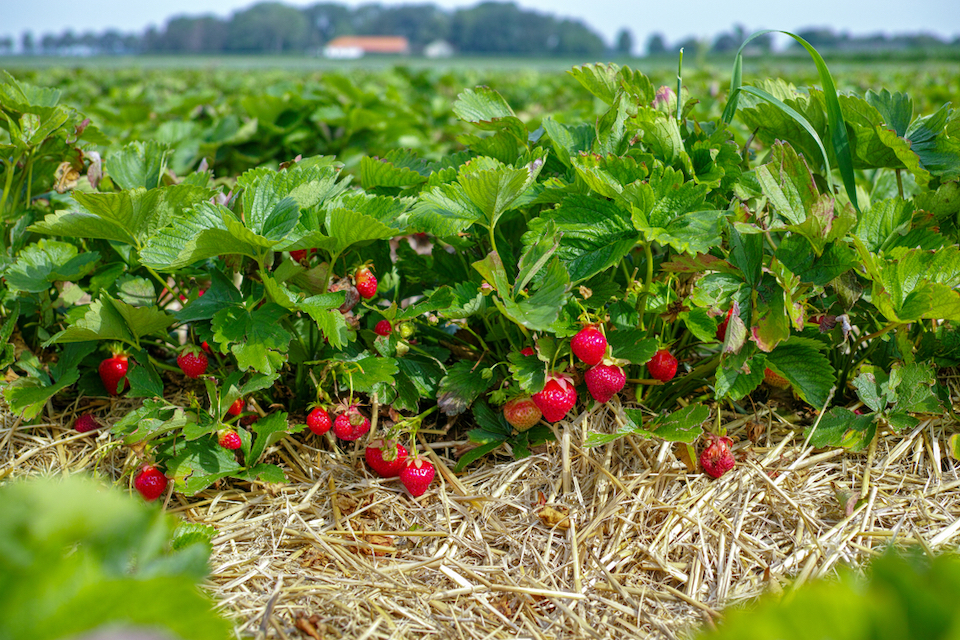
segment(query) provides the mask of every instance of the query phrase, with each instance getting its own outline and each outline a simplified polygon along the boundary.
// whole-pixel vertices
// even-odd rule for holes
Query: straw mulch
[[[583,447],[588,432],[617,430],[620,407],[614,404],[556,425],[558,440],[519,462],[508,456],[479,462],[457,477],[451,470],[463,441],[421,442],[441,471],[430,492],[413,500],[397,481],[382,481],[366,469],[359,449],[337,447],[309,433],[288,437],[273,448],[269,457],[284,467],[290,482],[281,486],[225,485],[193,497],[170,496],[165,509],[188,520],[217,527],[209,588],[235,624],[238,637],[273,638],[684,638],[720,619],[723,606],[833,573],[840,565],[857,566],[894,541],[935,551],[955,544],[960,534],[960,473],[946,453],[946,441],[957,425],[931,418],[903,436],[882,433],[868,453],[803,449],[802,428],[769,408],[747,418],[722,417],[737,444],[738,467],[718,481],[688,470],[672,444],[630,437],[591,450]],[[135,458],[106,434],[76,434],[70,428],[76,405],[49,423],[27,426],[5,412],[0,433],[0,478],[93,471],[127,486]],[[101,408],[107,422],[124,414],[131,406],[118,400]],[[847,516],[836,491],[865,499]]]

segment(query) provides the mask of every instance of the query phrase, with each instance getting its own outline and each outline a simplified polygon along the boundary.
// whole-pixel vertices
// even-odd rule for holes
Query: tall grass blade
[[[752,35],[744,41],[737,53],[732,71],[730,94],[722,116],[723,121],[728,124],[732,121],[737,109],[742,82],[742,52],[751,41],[760,36],[771,32],[782,33],[791,37],[802,45],[812,57],[817,68],[826,102],[827,118],[831,141],[836,158],[837,166],[842,178],[845,190],[852,204],[859,211],[852,157],[844,119],[841,110],[834,81],[821,55],[804,39],[792,33],[778,30],[763,30]],[[823,150],[823,145],[815,133],[814,137]],[[788,114],[795,119],[801,114]],[[782,108],[786,106],[781,101],[778,106]],[[828,162],[826,169],[829,175],[830,167]],[[803,127],[810,131],[809,123]],[[750,91],[754,95],[760,94]]]

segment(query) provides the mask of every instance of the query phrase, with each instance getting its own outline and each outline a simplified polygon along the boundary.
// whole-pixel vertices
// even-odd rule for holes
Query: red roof
[[[325,47],[338,48],[359,48],[368,53],[407,53],[409,50],[409,43],[407,38],[396,36],[342,36],[334,39],[327,43]]]

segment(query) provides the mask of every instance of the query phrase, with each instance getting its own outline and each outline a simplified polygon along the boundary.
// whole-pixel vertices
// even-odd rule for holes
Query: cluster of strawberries
[[[626,379],[623,369],[608,353],[608,341],[598,325],[588,323],[571,339],[570,348],[574,355],[582,362],[589,367],[584,374],[584,380],[591,397],[599,403],[607,402],[623,389]],[[550,422],[555,422],[565,417],[576,404],[577,396],[572,378],[567,374],[555,371],[549,374],[544,389],[531,396],[520,396],[512,399],[503,405],[504,418],[513,426],[521,431],[531,428],[542,418]],[[665,349],[660,349],[646,365],[652,377],[664,382],[670,380],[676,375],[678,360]],[[534,356],[534,350],[528,347],[521,354],[529,356]]]

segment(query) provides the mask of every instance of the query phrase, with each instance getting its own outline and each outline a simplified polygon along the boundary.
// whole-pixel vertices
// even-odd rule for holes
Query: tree
[[[260,52],[268,52],[277,53],[289,51],[303,51],[308,43],[310,26],[305,15],[298,9],[276,2],[264,2],[253,6],[246,10],[234,14],[229,23],[227,41],[225,47],[227,51],[255,53]]]
[[[627,28],[622,28],[618,33],[616,39],[616,45],[615,49],[618,54],[625,56],[632,56],[634,42],[632,33]]]
[[[35,45],[33,33],[29,31],[23,31],[21,38],[21,49],[24,55],[30,55],[34,53]]]
[[[652,33],[649,38],[646,46],[647,54],[651,56],[663,55],[663,54],[667,53],[667,46],[662,34],[658,33]]]

